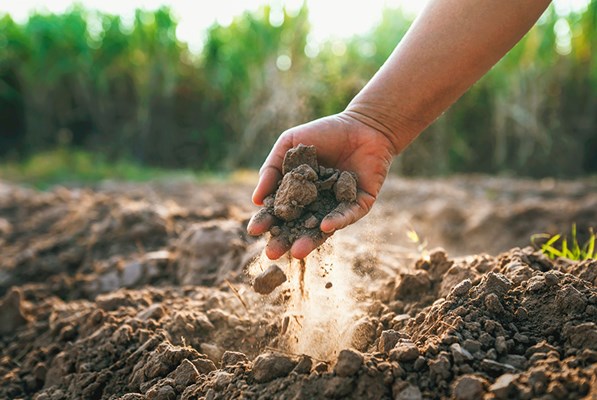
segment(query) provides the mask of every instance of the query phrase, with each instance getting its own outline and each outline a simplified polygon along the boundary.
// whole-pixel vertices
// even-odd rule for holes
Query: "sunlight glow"
[[[178,39],[188,43],[191,50],[196,53],[201,50],[207,29],[216,22],[222,25],[229,25],[234,17],[246,10],[255,10],[260,6],[269,4],[272,8],[270,23],[274,26],[280,26],[284,20],[283,8],[291,15],[296,15],[304,1],[308,4],[311,27],[308,46],[305,50],[309,56],[316,56],[320,43],[330,39],[343,39],[353,35],[366,33],[380,20],[384,7],[395,8],[400,7],[408,14],[415,16],[424,8],[429,0],[369,0],[365,2],[349,2],[337,0],[318,1],[314,0],[221,0],[207,4],[193,0],[137,0],[133,1],[111,0],[85,0],[82,4],[88,9],[121,15],[125,23],[132,24],[135,9],[139,8],[153,10],[165,5],[171,8],[178,21],[176,33]],[[8,13],[16,20],[23,23],[32,11],[61,13],[78,3],[72,0],[29,0],[9,1],[5,0],[0,2],[0,14]],[[555,0],[554,4],[559,15],[586,8],[589,0]]]

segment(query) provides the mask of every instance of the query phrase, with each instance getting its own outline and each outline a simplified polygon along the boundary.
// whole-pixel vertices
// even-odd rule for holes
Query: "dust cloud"
[[[335,359],[340,350],[351,347],[353,333],[356,323],[364,314],[355,297],[355,288],[358,281],[364,279],[355,274],[350,264],[340,256],[338,248],[329,240],[328,243],[304,259],[304,273],[301,273],[301,260],[287,258],[276,261],[270,261],[263,252],[247,269],[248,274],[253,277],[266,270],[268,266],[274,263],[284,270],[288,280],[273,292],[265,301],[282,302],[284,310],[279,341],[280,350],[294,354],[305,354],[317,360],[328,361]]]

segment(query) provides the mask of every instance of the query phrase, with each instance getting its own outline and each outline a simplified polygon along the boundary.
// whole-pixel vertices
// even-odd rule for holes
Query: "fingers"
[[[282,177],[280,169],[271,165],[264,165],[261,171],[260,175],[259,180],[255,189],[252,196],[252,200],[254,204],[259,206],[263,205],[263,201],[266,196],[272,193],[276,189],[277,183]]]
[[[357,195],[357,201],[354,203],[341,203],[322,220],[320,227],[322,231],[328,234],[345,227],[357,221],[367,214],[371,208],[375,198],[371,195],[363,191],[359,191]]]
[[[247,226],[247,230],[248,234],[254,236],[258,236],[268,231],[271,227],[275,221],[275,218],[264,208],[253,215],[249,222]]]
[[[277,260],[290,250],[291,256],[297,259],[301,259],[307,257],[311,252],[317,248],[331,236],[330,234],[323,234],[316,238],[307,236],[303,236],[298,239],[291,245],[285,238],[279,237],[272,237],[267,244],[265,249],[265,253],[268,258],[272,260]]]
[[[307,236],[303,236],[298,239],[292,244],[291,251],[291,256],[295,258],[300,259],[304,258],[317,248],[331,236],[331,234],[323,234],[319,236],[321,237],[315,239]]]
[[[276,260],[283,256],[290,248],[291,246],[287,239],[279,236],[270,238],[268,242],[265,249],[265,253],[268,258],[272,260]]]

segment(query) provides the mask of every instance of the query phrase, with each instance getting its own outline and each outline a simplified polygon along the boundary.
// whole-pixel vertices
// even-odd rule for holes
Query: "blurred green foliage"
[[[341,111],[382,64],[413,22],[399,10],[387,9],[380,23],[369,33],[342,41],[330,41],[314,51],[309,43],[308,10],[304,7],[295,13],[284,12],[283,24],[271,23],[269,6],[239,16],[228,26],[213,25],[208,32],[203,50],[200,55],[191,54],[186,44],[176,40],[176,22],[169,8],[137,12],[132,26],[118,16],[89,11],[79,6],[61,15],[33,14],[26,23],[18,24],[5,14],[0,21],[0,159],[14,163],[31,159],[35,154],[57,148],[97,153],[105,164],[131,159],[134,165],[217,170],[259,166],[280,132],[301,122]],[[592,1],[584,12],[561,16],[551,8],[519,44],[396,160],[395,169],[405,174],[443,174],[453,172],[513,173],[530,176],[574,176],[597,171],[597,2]]]
[[[102,155],[79,150],[63,148],[58,148],[53,150],[39,152],[20,162],[7,162],[0,165],[0,177],[10,180],[28,184],[40,189],[44,190],[58,184],[63,185],[74,184],[72,185],[89,184],[106,180],[129,181],[135,181],[139,182],[160,179],[185,179],[189,178],[201,181],[218,179],[217,175],[198,174],[191,171],[179,170],[168,170],[140,165],[130,161],[122,160],[114,162],[107,161]]]

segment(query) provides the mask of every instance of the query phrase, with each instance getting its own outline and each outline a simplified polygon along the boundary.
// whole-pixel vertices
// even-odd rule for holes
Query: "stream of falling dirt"
[[[299,287],[302,299],[305,300],[305,280],[306,262],[304,258],[303,258],[299,260]]]
[[[333,360],[341,350],[352,346],[352,337],[359,320],[364,314],[354,295],[357,286],[362,285],[363,278],[355,275],[349,260],[342,259],[332,245],[326,245],[325,249],[321,248],[304,259],[297,260],[290,257],[284,265],[277,264],[284,270],[288,280],[263,300],[282,304],[283,310],[280,315],[280,334],[276,347],[283,351],[295,354],[305,354],[319,360]],[[248,269],[249,274],[255,276],[266,270],[274,261],[269,260],[263,252]]]

